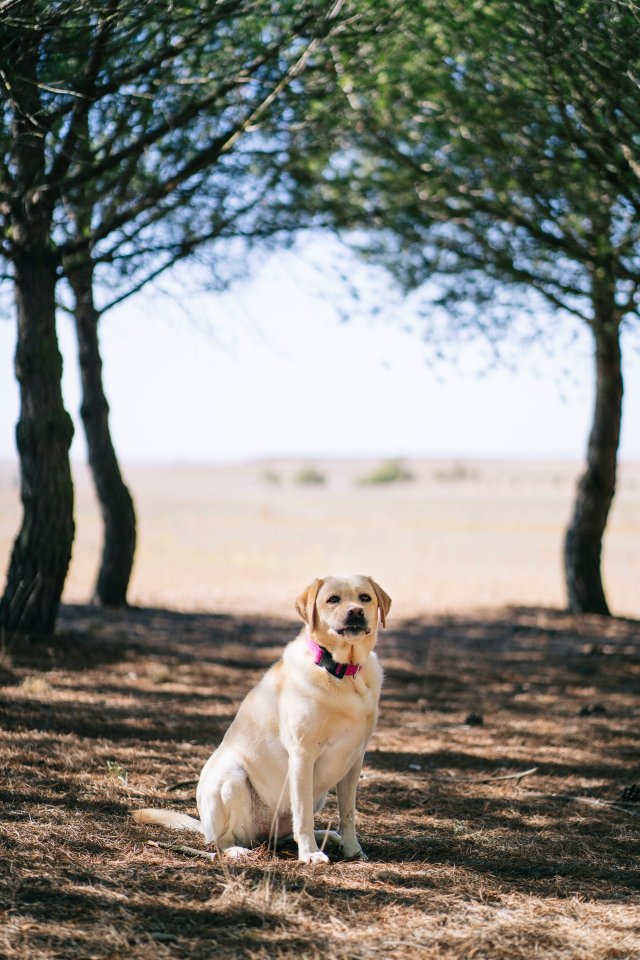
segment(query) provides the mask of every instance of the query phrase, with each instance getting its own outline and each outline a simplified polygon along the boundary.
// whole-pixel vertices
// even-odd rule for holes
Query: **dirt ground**
[[[0,679],[1,758],[0,956],[14,960],[150,958],[300,958],[508,960],[630,960],[640,955],[639,802],[620,803],[619,790],[639,781],[640,623],[628,620],[577,619],[543,608],[505,608],[497,612],[391,621],[377,648],[386,674],[379,726],[369,746],[359,792],[359,830],[368,863],[336,862],[327,867],[299,865],[292,847],[276,854],[260,847],[243,863],[216,862],[175,848],[177,835],[132,823],[128,810],[152,804],[194,811],[194,777],[232,718],[243,695],[297,629],[292,622],[246,615],[187,614],[153,607],[112,614],[81,606],[64,607],[56,640],[4,650]],[[318,821],[336,823],[335,802]],[[192,834],[183,843],[204,850]]]

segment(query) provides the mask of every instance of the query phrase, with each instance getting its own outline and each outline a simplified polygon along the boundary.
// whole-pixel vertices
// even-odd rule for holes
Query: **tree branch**
[[[166,262],[150,271],[145,277],[138,281],[126,291],[113,299],[98,310],[101,315],[141,290],[150,283],[178,263],[186,259],[199,249],[224,235],[230,238],[239,234],[225,234],[227,228],[261,202],[263,196],[259,196],[245,207],[212,226],[210,230],[203,232],[163,248],[157,248],[157,252],[163,252],[171,255]],[[263,195],[269,190],[269,185],[265,185]],[[93,263],[106,262],[96,258]],[[153,250],[148,250],[144,253],[153,253]]]
[[[85,168],[67,179],[65,183],[50,183],[44,188],[58,192],[62,189],[68,193],[103,173],[115,168],[132,157],[138,157],[147,149],[157,143],[166,135],[184,127],[218,101],[222,101],[233,90],[247,82],[258,70],[279,55],[285,42],[290,43],[291,39],[299,37],[301,32],[318,18],[308,16],[284,39],[280,39],[269,47],[231,80],[218,87],[211,93],[199,100],[193,100],[177,114],[157,124],[117,152],[106,156],[95,164],[87,164]],[[234,135],[236,127],[223,139],[231,145],[235,140]],[[338,0],[336,7],[340,6],[343,0]],[[315,49],[317,40],[311,41]]]
[[[84,122],[93,102],[97,79],[106,50],[108,37],[114,23],[120,0],[109,0],[106,12],[96,36],[94,46],[89,58],[84,82],[78,92],[79,96],[74,102],[67,132],[57,157],[53,161],[50,171],[46,176],[47,182],[57,183],[64,177],[74,159],[74,149]]]
[[[285,72],[274,86],[245,115],[241,120],[234,124],[222,135],[216,138],[162,182],[156,184],[134,204],[128,207],[94,229],[89,237],[80,238],[62,245],[61,250],[63,256],[68,256],[91,246],[125,224],[133,220],[148,209],[155,206],[191,178],[214,164],[223,154],[228,152],[245,132],[256,123],[282,92],[304,69],[309,58],[321,42],[321,37],[314,37],[307,45],[300,56]],[[332,6],[327,18],[328,23],[338,14],[344,0],[338,0]],[[120,155],[126,157],[131,151],[123,150]],[[233,81],[228,87],[232,90],[237,81]]]

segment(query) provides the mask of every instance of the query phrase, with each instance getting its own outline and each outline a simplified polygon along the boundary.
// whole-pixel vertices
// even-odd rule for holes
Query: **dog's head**
[[[384,628],[392,600],[381,587],[370,577],[358,575],[346,576],[334,576],[315,580],[296,600],[296,609],[309,628],[312,638],[329,652],[335,661],[342,662],[363,663],[375,644],[379,618]]]

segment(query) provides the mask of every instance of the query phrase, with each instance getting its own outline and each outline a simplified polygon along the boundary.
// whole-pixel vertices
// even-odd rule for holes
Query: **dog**
[[[173,811],[145,809],[132,813],[138,823],[197,831],[227,857],[242,857],[256,844],[293,835],[298,847],[298,860],[305,863],[326,863],[330,859],[317,843],[329,839],[339,844],[343,858],[366,860],[355,830],[355,799],[365,748],[376,724],[383,673],[374,650],[379,620],[384,628],[392,599],[371,577],[357,575],[318,578],[297,597],[296,608],[306,626],[286,647],[282,656],[245,698],[221,743],[203,767],[197,790],[198,819]],[[340,833],[314,831],[314,816],[323,806],[331,788],[337,787]]]

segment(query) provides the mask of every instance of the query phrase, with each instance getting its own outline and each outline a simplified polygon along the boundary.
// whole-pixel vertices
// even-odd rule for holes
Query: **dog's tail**
[[[200,820],[178,812],[169,810],[148,808],[132,811],[133,818],[137,823],[144,824],[153,824],[176,830],[185,830],[203,834],[203,828]]]

